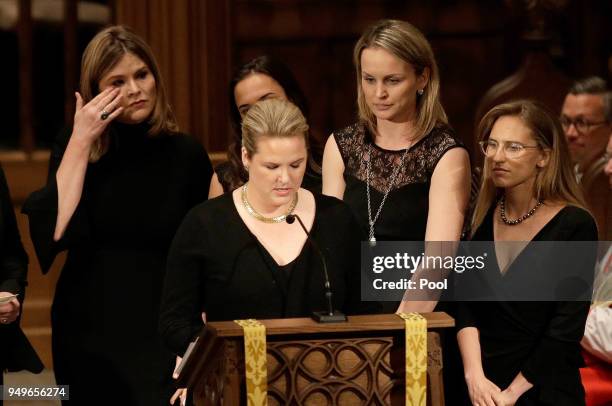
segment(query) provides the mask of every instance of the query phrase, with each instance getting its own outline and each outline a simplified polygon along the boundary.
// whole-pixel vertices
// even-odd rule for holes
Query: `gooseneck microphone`
[[[295,214],[288,214],[285,221],[289,224],[293,224],[296,219],[304,232],[305,232],[308,241],[314,249],[319,257],[322,263],[325,281],[325,295],[327,303],[327,310],[325,311],[313,312],[312,318],[316,321],[322,323],[326,323],[343,322],[347,321],[347,317],[341,311],[334,310],[332,300],[332,291],[325,258],[319,247],[312,237],[299,216]]]

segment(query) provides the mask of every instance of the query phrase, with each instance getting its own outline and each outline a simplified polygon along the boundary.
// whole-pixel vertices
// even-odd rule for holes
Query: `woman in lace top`
[[[359,221],[371,240],[454,241],[460,238],[469,197],[470,183],[470,166],[468,153],[448,125],[446,115],[439,99],[439,74],[431,46],[420,31],[406,22],[394,20],[383,20],[369,27],[356,44],[354,54],[357,78],[359,122],[332,134],[326,143],[323,161],[323,193],[344,199],[354,211]],[[403,300],[398,311],[431,311],[436,302],[414,302]]]

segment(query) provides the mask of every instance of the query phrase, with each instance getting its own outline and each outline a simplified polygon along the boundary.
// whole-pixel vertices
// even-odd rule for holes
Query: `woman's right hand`
[[[20,311],[20,305],[19,301],[15,298],[14,298],[9,301],[0,305],[0,324],[9,324],[14,322],[19,317]],[[0,292],[0,297],[13,296],[12,292]]]
[[[83,105],[83,99],[80,93],[76,92],[76,109],[74,117],[73,134],[74,139],[84,142],[86,145],[90,145],[100,137],[110,122],[118,116],[123,111],[123,107],[119,106],[122,97],[119,88],[112,87],[108,87],[91,100],[87,104]]]
[[[484,374],[478,374],[473,377],[466,377],[466,381],[472,406],[497,406],[492,396],[502,391],[500,388],[492,382],[486,378]]]

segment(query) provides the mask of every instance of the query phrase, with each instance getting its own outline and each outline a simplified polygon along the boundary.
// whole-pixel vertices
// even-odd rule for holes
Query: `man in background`
[[[612,240],[612,195],[610,191],[608,178],[604,171],[607,162],[605,154],[608,141],[612,133],[612,93],[603,79],[594,76],[574,82],[566,97],[562,108],[561,121],[571,153],[577,178],[582,187],[590,209],[597,221],[600,240]]]

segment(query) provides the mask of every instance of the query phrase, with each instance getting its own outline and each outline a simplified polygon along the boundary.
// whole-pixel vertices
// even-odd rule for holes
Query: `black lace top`
[[[407,150],[394,151],[383,149],[372,142],[363,125],[357,123],[336,132],[334,136],[345,166],[344,179],[346,184],[344,199],[353,210],[367,236],[369,230],[367,198],[366,194],[367,162],[372,159],[370,176],[372,215],[374,217],[388,188],[395,169],[406,151],[406,155],[378,219],[375,224],[375,234],[378,241],[424,241],[428,214],[430,181],[435,168],[441,157],[450,149],[464,146],[455,136],[451,128],[445,125],[438,126]]]

